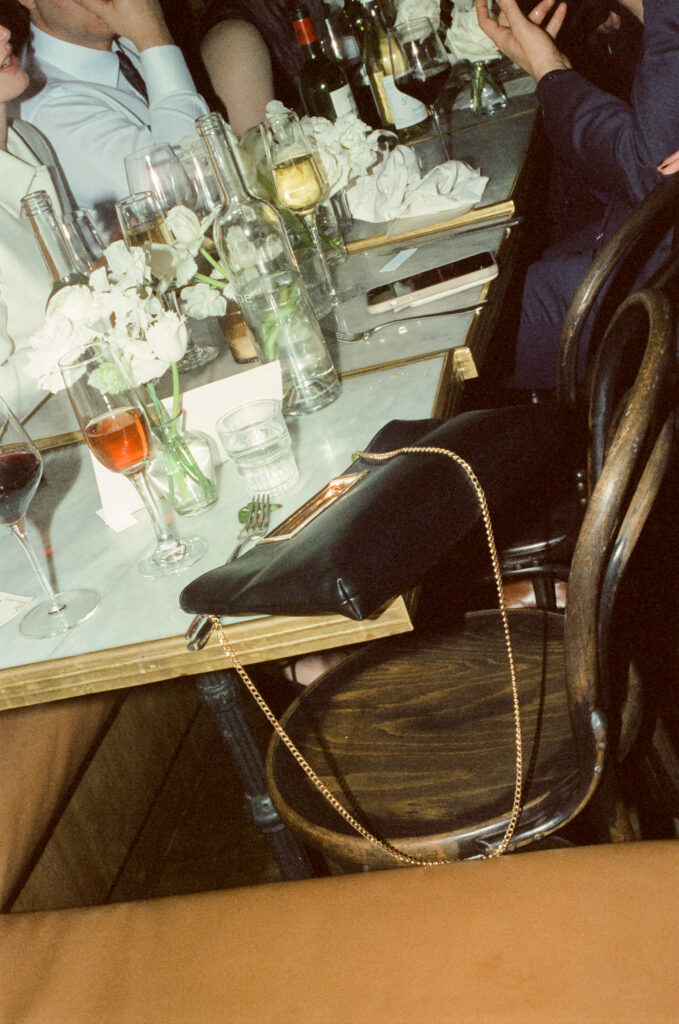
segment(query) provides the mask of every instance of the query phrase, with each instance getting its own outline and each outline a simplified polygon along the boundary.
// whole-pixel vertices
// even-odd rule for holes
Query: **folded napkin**
[[[462,162],[452,160],[438,166],[422,177],[415,154],[408,147],[396,146],[386,159],[372,168],[345,192],[352,216],[357,219],[374,223],[438,213],[453,215],[464,213],[481,199],[488,179]]]
[[[449,50],[453,62],[467,60],[472,62],[479,61],[488,61],[499,59],[501,55],[495,45],[479,26],[475,9],[473,5],[469,10],[461,9],[456,2],[451,24],[445,38],[445,46]]]

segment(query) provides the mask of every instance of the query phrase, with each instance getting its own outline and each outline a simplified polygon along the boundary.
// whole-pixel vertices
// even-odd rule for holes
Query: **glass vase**
[[[187,429],[184,424],[183,411],[173,416],[168,413],[167,418],[153,423],[153,430],[158,443],[157,449],[149,471],[149,476],[156,491],[160,493],[178,514],[184,516],[195,516],[210,508],[217,501],[218,489],[211,441],[207,435],[199,431]]]
[[[242,304],[245,317],[260,340],[261,355],[264,362],[280,360],[283,391],[283,411],[286,416],[299,416],[319,410],[336,399],[340,390],[340,383],[321,331],[304,289],[300,287],[298,278],[292,276],[275,290],[263,289],[258,292],[251,292]]]

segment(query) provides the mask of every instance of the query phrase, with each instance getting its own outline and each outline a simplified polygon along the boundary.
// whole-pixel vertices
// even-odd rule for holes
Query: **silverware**
[[[396,324],[401,324],[416,320],[437,317],[443,317],[461,313],[474,312],[487,305],[487,299],[477,303],[444,311],[428,313],[422,313],[408,317],[401,317],[372,326],[364,331],[353,334],[341,331],[327,332],[334,335],[338,341],[345,343],[352,343],[366,340],[376,332],[386,327]]]
[[[269,494],[253,495],[250,505],[250,513],[237,538],[237,543],[224,564],[229,564],[242,554],[245,547],[265,536],[269,529],[271,506],[271,500]],[[200,614],[193,619],[185,634],[188,650],[195,651],[202,649],[206,644],[212,630],[212,624],[209,616],[205,614]]]

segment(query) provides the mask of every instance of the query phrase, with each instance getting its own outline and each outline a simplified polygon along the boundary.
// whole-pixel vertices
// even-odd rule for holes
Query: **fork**
[[[268,532],[270,520],[271,500],[268,493],[252,496],[249,515],[238,536],[236,545],[224,564],[228,564],[237,558],[245,546],[252,541],[261,538]]]
[[[401,317],[378,324],[353,334],[339,330],[327,332],[331,335],[334,335],[339,342],[352,343],[366,340],[379,330],[395,324],[403,324],[411,321],[428,318],[448,316],[459,313],[474,312],[482,308],[488,303],[486,299],[473,304],[444,311],[427,313],[421,313],[408,317]]]
[[[224,564],[229,564],[238,557],[246,546],[264,536],[268,532],[270,521],[271,499],[268,493],[252,496],[249,515],[238,535],[236,545]],[[213,627],[209,616],[205,614],[199,614],[192,621],[185,634],[188,650],[195,651],[202,649],[206,644]]]

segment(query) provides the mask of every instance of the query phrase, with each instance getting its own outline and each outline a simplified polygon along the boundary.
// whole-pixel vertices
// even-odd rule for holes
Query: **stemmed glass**
[[[161,210],[166,213],[175,206],[181,205],[194,210],[197,200],[196,191],[180,159],[170,144],[160,144],[131,154],[125,157],[125,167],[130,193],[152,191],[157,197]]]
[[[435,104],[451,73],[452,67],[446,50],[431,20],[424,17],[397,23],[390,33],[391,60],[394,71],[394,83],[400,91],[424,103],[434,123],[447,158],[449,154]]]
[[[173,245],[173,236],[167,224],[156,194],[149,189],[126,197],[115,204],[118,218],[127,248],[139,246],[150,252],[154,245]],[[217,357],[219,351],[216,346],[208,345],[198,346],[189,335],[189,341],[184,355],[178,365],[180,370],[193,370],[205,365]],[[163,298],[167,307],[172,311],[179,313],[179,301],[176,288],[170,287],[165,292]]]
[[[317,207],[328,198],[329,187],[318,158],[314,153],[296,114],[290,110],[270,117],[262,132],[278,201],[283,206],[302,216],[309,230],[322,268],[325,285],[333,305],[338,303],[337,293],[326,258],[316,221]]]
[[[93,590],[83,589],[55,592],[27,538],[25,523],[25,514],[42,477],[42,461],[38,449],[5,402],[0,396],[0,523],[9,527],[21,544],[39,581],[46,598],[27,612],[19,626],[20,632],[29,637],[46,638],[67,631],[90,617],[99,605],[99,595]]]
[[[101,344],[86,351],[64,357],[59,364],[71,403],[88,447],[101,464],[110,470],[123,474],[133,483],[149,514],[156,536],[156,545],[153,551],[138,563],[138,570],[146,579],[157,579],[180,572],[196,563],[207,550],[207,542],[199,536],[178,539],[167,526],[147,479],[147,471],[153,455],[149,425],[139,393],[126,379],[124,367],[109,347]]]

